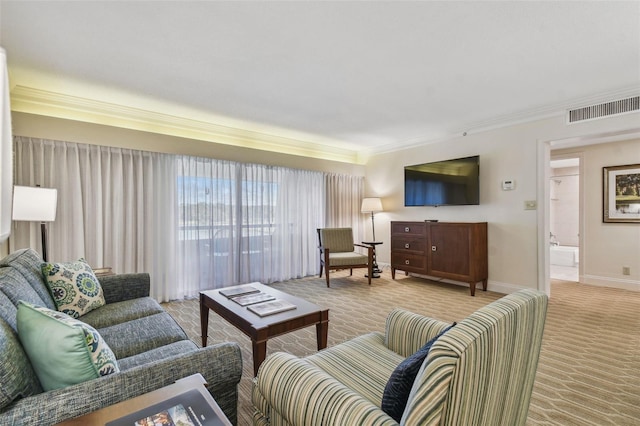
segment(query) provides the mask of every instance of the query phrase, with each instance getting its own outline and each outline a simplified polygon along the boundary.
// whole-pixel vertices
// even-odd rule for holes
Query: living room
[[[610,36],[624,38],[627,50],[600,57],[600,49],[585,62],[618,69],[606,83],[593,72],[593,86],[578,93],[571,84],[587,68],[582,61],[565,69],[564,81],[540,65],[537,79],[529,73],[521,85],[527,94],[532,86],[551,86],[554,93],[545,104],[526,98],[513,88],[502,93],[500,77],[491,82],[482,77],[477,85],[496,93],[497,102],[518,97],[511,110],[494,110],[490,101],[486,107],[490,114],[469,116],[434,132],[403,130],[401,139],[387,139],[373,148],[348,142],[349,131],[342,145],[332,143],[323,146],[301,138],[303,132],[274,134],[275,126],[232,127],[233,120],[220,124],[192,105],[181,110],[174,102],[152,103],[168,89],[162,86],[154,93],[134,93],[118,88],[113,81],[72,81],[61,74],[25,69],[27,60],[14,67],[11,56],[32,45],[13,33],[18,2],[1,2],[2,34],[0,45],[7,50],[13,136],[206,158],[352,176],[364,179],[361,197],[381,197],[384,211],[375,214],[378,262],[386,274],[391,260],[391,221],[488,222],[488,291],[507,294],[523,289],[537,289],[554,297],[549,272],[549,160],[552,154],[580,156],[583,209],[581,216],[580,283],[640,291],[640,227],[635,223],[603,223],[603,167],[640,164],[640,128],[637,111],[567,124],[567,110],[639,96],[637,23],[630,23],[622,17],[638,10],[635,1],[610,14],[591,11],[586,16],[604,15],[611,20],[597,23],[605,28],[617,27],[621,32]],[[469,206],[405,207],[403,169],[408,165],[479,155],[480,159],[480,204]],[[65,251],[65,231],[51,222],[49,243],[54,260],[74,259],[86,253]],[[372,239],[370,217],[359,212],[349,216],[359,242]],[[30,245],[38,250],[39,227],[31,225],[26,245],[1,244],[0,256]],[[421,97],[440,95],[437,81],[421,87]],[[401,93],[412,89],[399,83],[402,74],[384,81]],[[535,58],[508,68],[511,73],[540,63]],[[105,256],[90,260],[98,266],[110,266],[114,262]],[[466,93],[457,91],[449,96],[464,104]],[[515,182],[513,190],[503,190],[503,181]],[[468,60],[487,66],[478,54]],[[113,63],[127,64],[111,52]],[[244,80],[242,90],[250,90],[251,82]],[[438,105],[434,105],[432,115],[439,117]],[[322,113],[308,120],[321,121]],[[354,135],[359,129],[356,125],[350,130]],[[115,272],[144,272],[121,269]],[[601,64],[619,62],[615,67]],[[587,25],[576,24],[576,31]],[[459,79],[474,79],[466,74]],[[314,101],[307,97],[301,104]],[[371,99],[370,104],[384,105]],[[607,33],[603,28],[593,33]],[[287,121],[279,117],[278,125]]]

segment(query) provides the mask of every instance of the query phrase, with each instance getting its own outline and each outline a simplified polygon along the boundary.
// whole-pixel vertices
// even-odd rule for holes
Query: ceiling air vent
[[[629,112],[640,111],[640,96],[636,96],[630,98],[614,101],[599,104],[571,110],[568,111],[568,123],[574,123],[587,120],[591,120]]]

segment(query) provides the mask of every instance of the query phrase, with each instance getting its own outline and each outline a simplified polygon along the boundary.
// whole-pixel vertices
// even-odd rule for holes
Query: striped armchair
[[[373,247],[355,243],[354,244],[352,228],[322,228],[317,229],[319,242],[320,258],[320,268],[319,277],[322,277],[323,269],[326,270],[326,281],[327,287],[330,287],[330,283],[329,270],[349,269],[352,276],[353,268],[367,268],[368,272],[367,276],[369,285],[371,285],[371,279],[373,275]],[[367,250],[367,254],[365,255],[355,251],[356,246]]]
[[[533,290],[521,290],[485,306],[461,321],[435,341],[413,384],[400,425],[525,425],[538,361],[547,307],[547,295]],[[399,424],[380,408],[384,389],[389,378],[396,366],[428,341],[447,328],[450,324],[395,308],[387,318],[385,334],[373,333],[361,336],[302,359],[283,353],[272,354],[261,366],[253,386],[254,425],[394,425]]]

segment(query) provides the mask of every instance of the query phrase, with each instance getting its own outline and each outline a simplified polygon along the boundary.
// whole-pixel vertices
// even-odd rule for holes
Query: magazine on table
[[[266,293],[262,292],[254,293],[234,297],[230,299],[242,306],[246,306],[258,303],[274,300],[276,299],[275,297]]]
[[[224,426],[225,424],[218,416],[203,395],[197,389],[192,389],[159,403],[140,410],[107,423],[106,426],[137,426],[160,425],[205,426]]]
[[[248,306],[249,310],[262,317],[290,310],[296,309],[295,305],[287,301],[279,299],[274,299],[276,300],[271,301]]]
[[[219,293],[228,298],[238,297],[236,296],[260,292],[255,286],[247,285],[235,286],[237,287],[225,288],[219,290]]]

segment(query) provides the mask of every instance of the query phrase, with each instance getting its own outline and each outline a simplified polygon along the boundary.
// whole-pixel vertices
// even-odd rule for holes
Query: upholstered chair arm
[[[366,249],[368,258],[368,262],[371,263],[373,260],[373,253],[374,249],[373,246],[366,245],[357,243],[354,243],[354,248],[356,247],[360,247]]]
[[[150,296],[150,277],[148,273],[133,273],[131,274],[121,274],[104,276],[98,277],[104,293],[105,299],[107,303],[112,303],[144,297]]]
[[[207,382],[207,388],[234,425],[237,420],[237,385],[241,377],[242,361],[239,346],[234,343],[222,343],[182,354],[145,364],[117,373],[67,387],[46,392],[21,399],[0,414],[0,425],[51,425],[92,412],[104,407],[144,394],[171,384],[180,379],[196,373],[201,373]]]
[[[323,263],[328,267],[330,264],[329,259],[330,253],[330,249],[321,245],[319,247],[320,253],[320,257]]]
[[[451,324],[446,322],[424,316],[401,309],[397,308],[390,312],[386,321],[385,344],[390,349],[404,357],[408,357],[414,353],[432,338],[436,336]]]
[[[275,353],[262,364],[254,384],[255,388],[253,393],[254,405],[270,413],[263,413],[270,418],[272,424],[283,424],[307,426],[322,425],[398,425],[395,421],[379,408],[369,401],[346,387],[325,372],[302,359],[286,353]],[[264,401],[255,401],[262,397]]]

